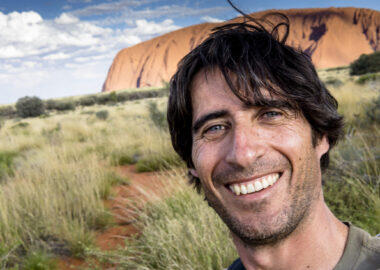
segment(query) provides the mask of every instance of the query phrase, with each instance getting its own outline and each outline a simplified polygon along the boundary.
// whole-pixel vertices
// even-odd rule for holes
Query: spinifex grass
[[[177,269],[185,270],[196,269],[200,270],[209,269],[222,269],[227,267],[237,256],[235,249],[230,238],[228,229],[212,209],[206,203],[203,196],[199,194],[191,187],[187,183],[184,171],[177,170],[161,176],[162,183],[161,187],[164,191],[163,200],[150,202],[142,209],[135,209],[139,215],[137,225],[141,231],[141,236],[127,241],[125,249],[98,256],[115,263],[122,269]],[[155,195],[144,194],[150,198]]]

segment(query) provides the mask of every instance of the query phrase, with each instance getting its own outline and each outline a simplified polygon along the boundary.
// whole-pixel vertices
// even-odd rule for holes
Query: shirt
[[[348,237],[343,254],[338,263],[334,268],[334,270],[380,270],[380,237],[372,237],[365,231],[349,223],[345,223],[349,228]],[[246,270],[239,257],[238,259],[233,262],[227,270]]]

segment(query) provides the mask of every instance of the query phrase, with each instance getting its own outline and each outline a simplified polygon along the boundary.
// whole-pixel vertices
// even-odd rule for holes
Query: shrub
[[[362,54],[359,58],[350,64],[350,75],[360,75],[368,73],[374,73],[380,71],[380,51],[371,54],[365,55],[367,54]]]
[[[151,102],[149,103],[148,104],[148,109],[150,117],[154,124],[158,127],[162,129],[167,129],[168,127],[168,125],[165,113],[160,111],[159,110],[156,103],[155,102]]]
[[[57,102],[56,100],[50,99],[48,100],[46,100],[45,103],[45,108],[48,110],[55,110]]]
[[[45,106],[43,102],[40,98],[33,96],[35,97],[31,97],[25,96],[27,97],[20,98],[16,103],[16,107],[17,113],[19,116],[24,118],[29,117],[34,117],[42,115],[45,111]]]
[[[114,91],[108,94],[102,94],[97,97],[97,103],[102,105],[109,104],[113,104],[117,102],[118,100],[117,95]]]
[[[13,161],[17,154],[14,152],[0,152],[0,182],[4,177],[8,176],[12,176],[13,174]]]
[[[376,73],[374,74],[366,74],[359,77],[356,81],[356,83],[361,84],[361,85],[366,83],[370,81],[375,81],[380,79],[380,74],[376,74]]]
[[[17,113],[16,109],[12,106],[2,106],[4,107],[0,107],[0,116],[4,117],[9,118],[15,117],[17,114]]]
[[[95,114],[98,119],[105,120],[108,118],[109,114],[107,110],[101,110],[99,111]]]
[[[92,96],[86,96],[79,99],[78,103],[82,106],[90,106],[94,105],[97,101],[97,100],[96,96],[90,95]]]
[[[59,101],[57,102],[55,107],[54,109],[58,111],[63,111],[74,110],[76,106],[75,107],[75,103],[72,101],[69,100],[65,101]]]
[[[325,84],[332,86],[337,87],[341,86],[343,84],[342,81],[336,78],[332,77],[328,77],[325,82]]]

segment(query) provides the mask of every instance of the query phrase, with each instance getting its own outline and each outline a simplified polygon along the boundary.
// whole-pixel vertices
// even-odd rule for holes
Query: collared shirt
[[[345,248],[342,256],[338,263],[334,268],[334,270],[380,270],[380,237],[372,237],[365,231],[349,223],[345,223],[349,228],[348,236]],[[227,270],[246,270],[239,257],[238,259],[233,262]]]

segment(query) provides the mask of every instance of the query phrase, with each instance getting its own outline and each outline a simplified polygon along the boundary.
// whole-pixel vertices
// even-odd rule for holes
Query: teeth
[[[267,187],[272,185],[277,181],[279,177],[278,173],[274,174],[272,174],[250,182],[237,184],[229,185],[230,190],[237,195],[243,194],[243,195],[255,192],[267,188]]]
[[[240,189],[239,185],[236,184],[232,187],[234,187],[234,191],[236,195],[239,195],[240,193]]]
[[[262,183],[260,181],[256,181],[254,185],[256,191],[261,191],[259,190],[263,189]]]
[[[269,186],[269,184],[265,178],[264,180],[263,178],[262,183],[263,188],[265,188]]]
[[[254,187],[252,183],[249,183],[247,186],[247,192],[249,193],[251,193],[255,192],[255,191]]]

